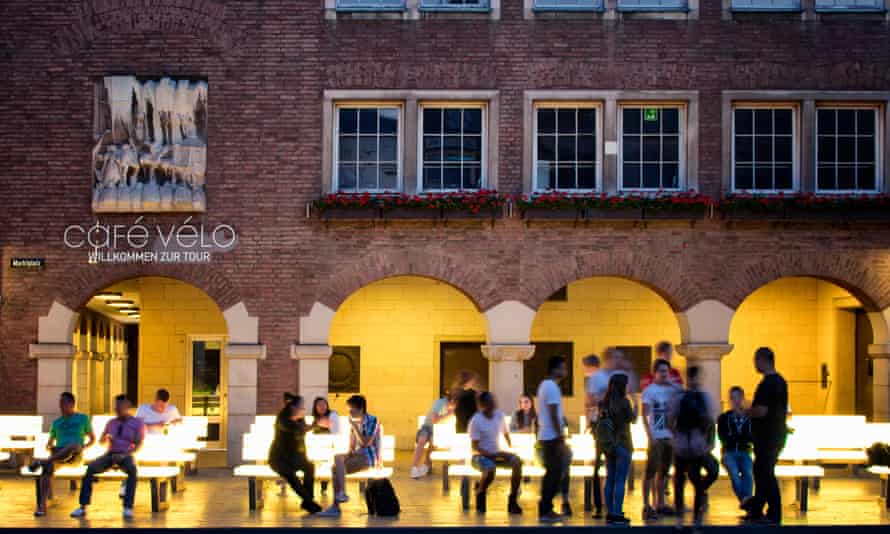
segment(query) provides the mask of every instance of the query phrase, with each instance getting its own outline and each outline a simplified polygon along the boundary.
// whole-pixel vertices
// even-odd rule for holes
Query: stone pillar
[[[327,397],[329,380],[329,363],[332,352],[332,347],[325,344],[296,344],[291,346],[291,358],[298,362],[297,381],[297,393],[309,402],[319,396]]]
[[[534,345],[527,344],[517,345],[494,345],[490,344],[481,346],[482,353],[489,361],[489,388],[496,398],[500,409],[506,413],[510,413],[517,404],[519,397],[523,392],[524,386],[524,362],[532,357],[535,349]]]
[[[874,344],[869,346],[869,354],[872,360],[873,366],[873,421],[878,422],[886,422],[890,421],[890,344]]]
[[[712,408],[714,418],[723,410],[721,401],[723,390],[721,378],[721,362],[723,357],[732,351],[734,345],[723,343],[685,343],[675,347],[676,351],[687,359],[687,366],[697,366],[701,369],[700,380],[704,390],[708,392],[715,404]]]
[[[37,360],[38,375],[37,380],[37,415],[43,416],[44,430],[48,430],[51,423],[58,415],[58,402],[61,392],[72,390],[74,369],[74,346],[69,343],[38,343],[29,345],[29,358]]]
[[[227,403],[226,431],[227,459],[230,466],[242,462],[242,435],[247,432],[257,413],[258,367],[258,361],[266,358],[266,346],[261,344],[228,343],[225,348],[225,356],[228,368],[227,377]]]

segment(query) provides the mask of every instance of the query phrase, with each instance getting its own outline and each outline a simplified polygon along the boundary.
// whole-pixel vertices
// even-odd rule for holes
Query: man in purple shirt
[[[109,443],[107,452],[89,464],[81,485],[80,500],[80,507],[72,512],[71,516],[76,518],[85,517],[87,507],[91,502],[92,488],[95,475],[102,473],[112,468],[116,467],[127,474],[125,487],[123,515],[126,520],[133,517],[132,509],[134,500],[137,478],[137,468],[133,455],[141,447],[145,434],[145,426],[142,420],[130,415],[131,404],[125,395],[118,395],[115,399],[115,407],[116,417],[108,422],[101,436],[100,441]]]

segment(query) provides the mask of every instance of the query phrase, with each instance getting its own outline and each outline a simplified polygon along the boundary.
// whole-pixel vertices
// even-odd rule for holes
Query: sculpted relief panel
[[[92,154],[93,176],[93,211],[101,213],[124,212],[202,212],[206,210],[205,179],[207,144],[207,107],[208,87],[205,81],[167,78],[145,79],[132,76],[108,76],[96,87],[96,142]]]

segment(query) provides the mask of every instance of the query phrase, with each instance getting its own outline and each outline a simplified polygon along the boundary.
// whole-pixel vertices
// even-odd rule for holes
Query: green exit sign
[[[644,120],[648,122],[658,122],[658,108],[644,108]]]

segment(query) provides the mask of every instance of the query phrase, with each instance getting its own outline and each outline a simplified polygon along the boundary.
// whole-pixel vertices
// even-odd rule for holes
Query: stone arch
[[[523,264],[522,283],[522,301],[536,310],[556,291],[573,282],[587,278],[598,277],[610,277],[623,278],[643,285],[663,298],[676,313],[683,310],[700,300],[696,284],[691,283],[680,274],[680,270],[666,268],[663,259],[649,255],[639,255],[632,253],[623,254],[605,251],[578,255],[550,264],[541,262],[529,267]]]
[[[496,277],[462,258],[443,253],[387,252],[373,253],[338,270],[324,283],[314,301],[336,311],[349,296],[363,287],[380,280],[397,276],[416,276],[428,278],[447,283],[468,297],[481,313],[500,302],[497,294],[499,285]]]

